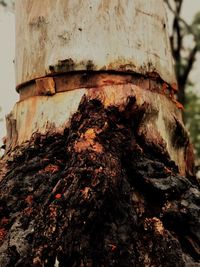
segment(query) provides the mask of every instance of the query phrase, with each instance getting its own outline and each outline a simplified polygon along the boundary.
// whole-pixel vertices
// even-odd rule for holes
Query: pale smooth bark
[[[166,14],[161,0],[114,1],[100,0],[93,1],[89,0],[83,1],[64,0],[60,1],[50,0],[42,1],[16,0],[16,78],[17,88],[20,93],[20,102],[16,104],[7,121],[8,128],[7,149],[11,149],[29,140],[34,133],[61,132],[70,122],[70,118],[76,111],[83,95],[90,97],[90,92],[96,90],[88,88],[101,88],[101,95],[97,97],[103,100],[109,98],[110,105],[121,105],[126,102],[129,97],[136,97],[139,106],[147,101],[153,111],[147,111],[149,119],[145,120],[147,134],[153,129],[154,136],[149,137],[153,143],[157,139],[162,139],[172,160],[176,162],[181,173],[185,174],[185,147],[175,147],[172,140],[173,129],[177,119],[182,124],[180,107],[173,98],[173,93],[177,88],[167,29]],[[81,71],[86,73],[108,71],[119,73],[119,77],[108,73],[98,78],[98,73],[87,87],[81,81],[81,77],[77,78],[78,82],[74,86],[73,76],[69,82],[70,77],[66,74]],[[141,75],[147,80],[139,84],[134,81],[121,77],[129,72],[132,76]],[[158,80],[156,84],[151,84],[151,80]],[[62,73],[61,83],[59,77]],[[109,91],[109,96],[104,94]],[[67,89],[63,89],[68,84]]]
[[[162,0],[136,0],[132,1],[108,0],[47,0],[43,1],[17,0],[16,3],[16,80],[18,86],[31,80],[55,73],[85,70],[103,70],[133,72],[140,73],[146,75],[153,72],[158,75],[166,82],[170,84],[176,83],[173,63],[167,29],[167,24],[165,10]]]

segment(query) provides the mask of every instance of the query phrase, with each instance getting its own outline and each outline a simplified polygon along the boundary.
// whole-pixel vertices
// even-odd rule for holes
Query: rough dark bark
[[[146,143],[137,133],[138,126],[141,122],[146,108],[138,110],[133,98],[122,112],[115,107],[104,108],[100,101],[83,99],[78,111],[72,118],[70,128],[65,130],[64,135],[44,136],[34,136],[33,145],[16,154],[7,163],[7,172],[2,179],[0,185],[0,236],[1,248],[0,267],[49,266],[165,266],[199,266],[200,219],[199,214],[200,192],[198,182],[194,179],[179,176],[177,167],[161,149],[155,144]]]

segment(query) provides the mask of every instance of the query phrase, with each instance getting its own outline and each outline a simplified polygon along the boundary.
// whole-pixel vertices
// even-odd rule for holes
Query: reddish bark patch
[[[55,197],[57,199],[59,199],[63,196],[60,194],[56,194]]]
[[[95,129],[90,128],[92,129],[87,129],[87,131],[86,132],[81,134],[81,136],[79,140],[75,142],[74,148],[77,153],[81,153],[82,151],[91,150],[98,153],[102,153],[103,152],[103,148],[101,144],[95,141],[96,138],[96,134]],[[97,132],[101,132],[101,130],[96,129]]]
[[[5,238],[5,237],[7,234],[7,232],[5,228],[0,228],[0,243],[2,243],[2,242]]]

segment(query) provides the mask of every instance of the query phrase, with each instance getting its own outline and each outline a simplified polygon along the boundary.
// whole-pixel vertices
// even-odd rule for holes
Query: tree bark
[[[36,136],[32,145],[22,151],[7,163],[7,173],[1,183],[1,238],[2,242],[1,253],[1,266],[131,266],[190,266],[199,260],[198,242],[199,238],[199,192],[197,183],[192,179],[180,176],[177,166],[173,163],[160,143],[151,143],[143,136],[138,133],[146,112],[147,106],[138,107],[134,98],[130,98],[128,102],[123,109],[112,106],[105,108],[100,100],[84,98],[77,112],[72,118],[70,127],[62,134]]]
[[[163,10],[162,1],[150,1],[154,8],[145,1],[135,1],[124,4],[117,1],[85,1],[81,4],[77,1],[44,1],[46,9],[41,7],[36,1],[17,0],[18,31],[20,18],[25,27],[21,37],[17,41],[19,51],[17,62],[17,89],[20,94],[20,100],[7,118],[7,128],[6,153],[1,162],[0,185],[0,267],[21,266],[60,266],[198,266],[200,258],[199,249],[200,234],[199,203],[200,199],[199,184],[193,173],[193,156],[192,147],[182,121],[181,106],[173,97],[176,90],[174,72],[171,63],[172,59],[168,49],[169,43]],[[124,30],[131,29],[133,20],[138,28],[136,40],[123,39],[115,46],[111,35],[120,37]],[[55,33],[56,23],[63,29],[69,25],[65,36],[71,36],[68,45],[64,42],[64,48],[58,51],[58,47],[63,45],[58,34],[53,40],[51,33]],[[148,42],[153,37],[143,30],[144,18],[153,32],[159,33],[163,47]],[[92,38],[97,28],[96,22],[101,30],[101,48]],[[86,9],[89,18],[93,18],[94,25],[87,19],[83,28],[78,24],[85,15]],[[33,51],[34,46],[45,32],[44,46],[40,43],[40,50]],[[134,46],[135,41],[144,38],[141,48]],[[116,57],[116,51],[123,56],[119,61]],[[116,59],[115,64],[109,64],[109,58]],[[74,20],[79,30],[74,33]],[[86,53],[90,44],[91,56]],[[100,56],[93,53],[100,48]],[[128,15],[131,9],[136,16]],[[59,24],[66,19],[69,24]],[[162,56],[163,50],[166,55],[166,61]],[[80,45],[84,45],[79,56]],[[84,59],[80,68],[80,57]],[[65,49],[69,49],[67,58]],[[84,36],[80,42],[82,31]],[[59,16],[54,16],[57,11]]]

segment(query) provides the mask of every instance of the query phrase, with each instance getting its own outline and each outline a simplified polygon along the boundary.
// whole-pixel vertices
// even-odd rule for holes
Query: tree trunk
[[[182,121],[181,106],[174,98],[177,89],[169,43],[164,8],[161,0],[110,1],[48,0],[42,1],[18,0],[16,4],[17,30],[16,72],[17,88],[21,98],[7,118],[6,153],[1,162],[0,185],[0,267],[21,266],[141,266],[199,266],[200,255],[199,250],[200,235],[199,208],[200,195],[198,182],[193,173],[193,155],[192,148]]]

